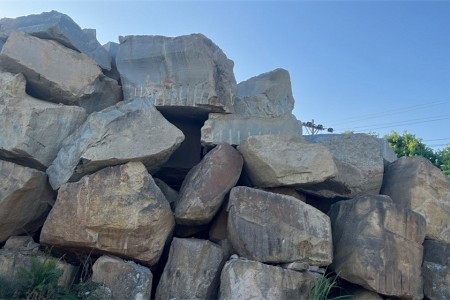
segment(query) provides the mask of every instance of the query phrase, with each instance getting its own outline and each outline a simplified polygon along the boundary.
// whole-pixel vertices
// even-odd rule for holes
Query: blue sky
[[[54,10],[67,14],[83,28],[96,28],[99,42],[117,41],[119,35],[140,34],[175,36],[197,32],[202,33],[212,39],[235,63],[235,75],[238,82],[279,67],[287,69],[290,73],[294,97],[296,101],[294,113],[299,120],[308,121],[312,119],[326,127],[333,127],[336,131],[351,130],[358,132],[374,132],[384,135],[394,129],[400,133],[406,130],[423,139],[426,144],[436,149],[450,143],[450,1],[122,1],[68,0],[48,1],[0,0],[0,17],[14,17]]]

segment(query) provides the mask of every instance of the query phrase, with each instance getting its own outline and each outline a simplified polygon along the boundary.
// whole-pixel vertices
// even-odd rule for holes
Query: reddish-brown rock
[[[208,153],[199,164],[194,167],[188,174],[185,179],[181,188],[175,210],[175,216],[177,223],[187,225],[200,225],[209,223],[220,208],[225,196],[236,183],[240,176],[243,164],[243,159],[237,150],[227,144],[220,144]]]

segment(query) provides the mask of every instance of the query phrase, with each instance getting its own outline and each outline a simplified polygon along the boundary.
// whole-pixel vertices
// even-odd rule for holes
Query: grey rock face
[[[96,39],[95,30],[84,31],[67,15],[54,11],[42,13],[38,15],[32,15],[20,17],[14,19],[10,18],[6,18],[0,19],[0,40],[6,40],[13,31],[21,31],[40,38],[45,39],[54,40],[67,47],[76,50],[85,54],[95,61],[102,69],[109,70],[111,68],[109,55]]]
[[[156,292],[156,299],[212,299],[216,297],[218,288],[221,269],[224,259],[221,247],[209,241],[196,239],[184,239],[174,238],[172,242],[169,254],[169,258],[164,270]]]
[[[231,190],[228,208],[229,213],[228,222],[228,237],[238,254],[249,259],[269,263],[288,263],[296,261],[304,262],[314,265],[325,266],[330,264],[332,260],[332,242],[330,221],[327,215],[312,207],[292,197],[267,192],[247,187],[236,187]]]
[[[338,171],[337,177],[304,189],[305,192],[322,197],[329,198],[351,198],[367,194],[379,194],[383,179],[384,163],[379,139],[365,134],[344,134],[340,135],[334,134],[315,135],[303,136],[309,142],[322,144],[328,148],[332,154]]]
[[[76,249],[86,250],[90,249],[103,253],[110,253],[121,257],[130,258],[146,265],[153,265],[157,263],[162,253],[166,241],[173,231],[175,223],[169,204],[141,162],[130,162],[124,165],[105,168],[91,175],[86,176],[76,183],[66,183],[59,191],[56,203],[45,222],[41,232],[40,241],[44,244]]]
[[[63,287],[67,288],[71,286],[75,279],[79,268],[65,262],[61,259],[55,257],[51,257],[39,251],[34,251],[30,252],[23,248],[19,249],[0,249],[0,279],[13,282],[17,282],[21,276],[20,271],[21,269],[30,270],[34,259],[43,264],[51,262],[56,264],[57,268],[63,271],[63,273],[58,280],[57,285]]]
[[[285,114],[290,114],[294,107],[294,100],[292,93],[290,78],[288,71],[281,69],[276,69],[276,70],[256,76],[238,84],[236,90],[236,95],[234,101],[234,114],[246,116],[279,117]]]
[[[150,270],[131,261],[125,261],[116,257],[103,255],[97,260],[92,267],[92,281],[104,284],[111,292],[112,299],[150,299],[151,295],[152,284],[153,276]]]
[[[105,108],[118,102],[121,98],[121,91],[116,81],[105,76],[95,62],[86,55],[65,47],[54,41],[40,39],[22,32],[15,31],[10,34],[0,53],[0,64],[2,69],[14,73],[23,73],[27,80],[28,87],[32,96],[51,102],[84,106],[88,112]]]
[[[434,300],[441,299],[450,299],[450,244],[432,240],[425,240],[424,245],[424,250],[422,270],[424,281],[424,296],[428,299]]]
[[[232,259],[226,263],[223,269],[220,280],[221,279],[219,299],[304,299],[308,299],[309,290],[315,279],[314,275],[308,272],[298,272],[264,264],[250,260]]]
[[[168,122],[164,118],[147,99],[139,98],[128,102],[121,102],[115,106],[90,115],[84,124],[65,140],[56,158],[47,170],[52,187],[56,189],[66,182],[79,180],[82,176],[100,169],[106,166],[115,165],[131,161],[142,161],[151,172],[155,172],[170,156],[178,147],[184,139],[182,132]]]
[[[200,163],[189,172],[184,181],[179,194],[179,198],[176,202],[175,215],[177,223],[187,225],[201,225],[209,223],[220,208],[225,196],[237,182],[241,173],[243,162],[242,156],[231,146],[227,144],[220,144],[206,155]]]
[[[271,135],[302,136],[302,127],[301,122],[296,119],[294,115],[290,114],[286,114],[282,116],[272,118],[234,115],[235,114],[223,114],[211,113],[201,130],[201,140],[202,144],[208,146],[223,143],[227,143],[231,145],[238,145],[251,136],[260,135]]]
[[[223,52],[210,40],[200,33],[172,38],[160,36],[132,36],[120,37],[120,46],[116,58],[116,62],[121,78],[124,94],[126,100],[138,97],[144,97],[150,99],[159,110],[184,115],[189,107],[188,114],[204,114],[208,112],[231,112],[233,92],[236,83],[233,72],[233,62],[227,58]]]
[[[49,209],[49,204],[54,198],[51,190],[47,183],[47,177],[45,173],[9,162],[0,160],[0,242],[3,242],[11,236],[26,233],[36,232],[44,222]]]
[[[291,137],[276,135],[262,135],[250,137],[239,145],[238,150],[243,155],[245,163],[245,168],[250,179],[255,186],[262,187],[295,186],[304,186],[322,182],[337,175],[337,169],[330,151],[324,146],[320,144],[311,144],[298,137]]]
[[[25,165],[42,170],[45,170],[55,158],[62,145],[63,140],[84,122],[87,116],[83,108],[75,106],[65,106],[47,102],[36,99],[26,94],[25,90],[26,82],[24,76],[21,74],[14,75],[6,72],[0,72],[0,129],[0,157]]]
[[[388,195],[397,203],[422,215],[427,221],[427,238],[450,243],[450,179],[444,175],[441,170],[434,166],[431,162],[424,158],[419,156],[414,157],[402,157],[388,166],[385,172],[381,193]]]
[[[388,196],[380,195],[369,195],[357,197],[351,200],[341,201],[332,206],[329,213],[333,231],[334,258],[332,268],[344,279],[381,294],[410,299],[423,299],[423,285],[421,271],[423,249],[422,244],[424,240],[426,222],[422,216],[410,210],[397,206]]]
[[[119,44],[114,42],[109,42],[102,46],[108,53],[111,58],[111,70],[107,71],[105,71],[105,75],[119,82],[120,80],[120,75],[117,69],[116,60],[117,53],[119,48]]]

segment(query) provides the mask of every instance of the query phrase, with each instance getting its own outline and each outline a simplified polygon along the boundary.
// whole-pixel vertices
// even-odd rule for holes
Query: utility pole
[[[304,127],[309,135],[314,135],[319,133],[320,131],[327,130],[327,132],[331,133],[334,131],[333,128],[323,128],[325,127],[321,124],[316,124],[314,123],[314,119],[310,120],[312,121],[306,122],[302,122],[303,127]]]

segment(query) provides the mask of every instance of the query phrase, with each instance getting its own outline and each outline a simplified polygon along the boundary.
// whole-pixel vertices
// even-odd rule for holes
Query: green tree
[[[418,138],[413,134],[404,131],[402,135],[394,131],[391,132],[384,137],[388,142],[397,155],[398,157],[407,156],[415,156],[417,155],[422,156],[428,159],[435,165],[438,167],[441,167],[442,162],[441,158],[439,154],[434,152],[431,148],[425,145],[422,141],[422,139]]]
[[[441,169],[444,173],[445,174],[450,177],[450,145],[447,145],[444,149],[440,150],[437,153],[438,158],[439,156],[440,167]]]

